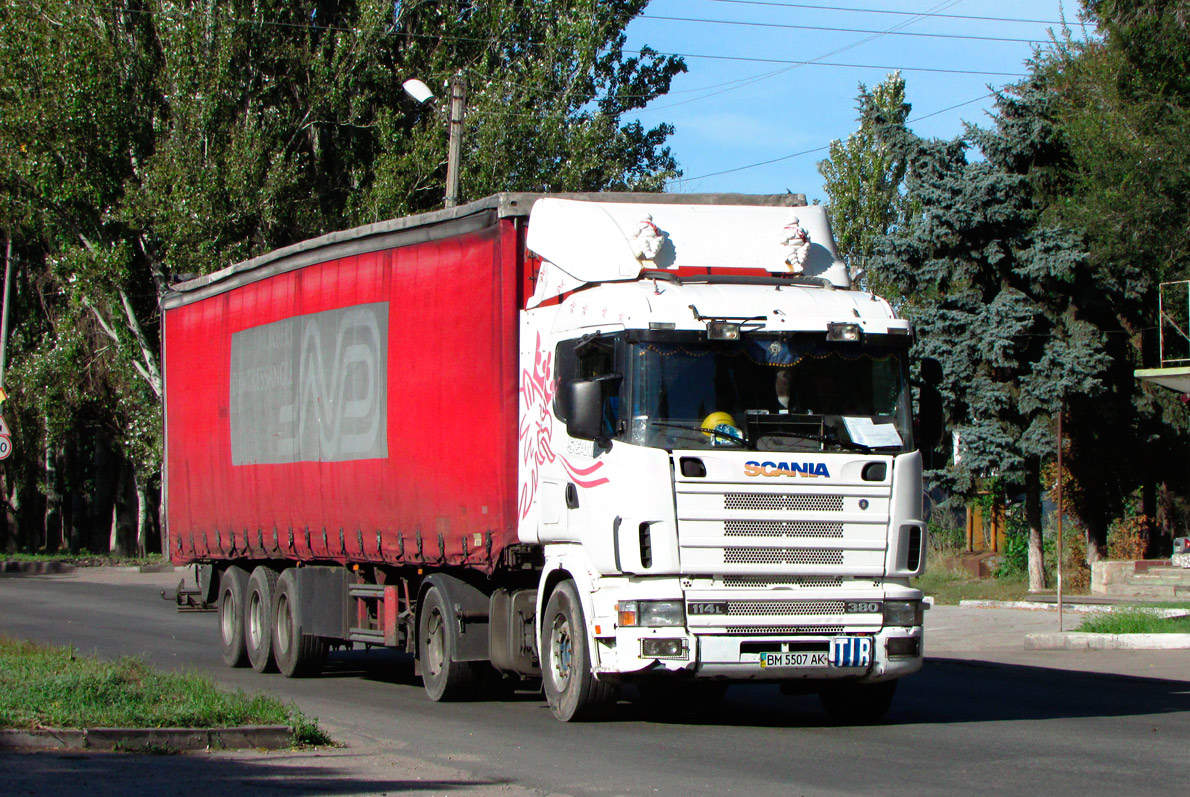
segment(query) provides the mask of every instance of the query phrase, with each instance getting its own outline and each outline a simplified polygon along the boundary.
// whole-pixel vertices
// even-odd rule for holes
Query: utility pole
[[[466,82],[463,74],[456,74],[450,81],[451,96],[447,175],[446,180],[445,208],[451,208],[457,206],[459,198],[461,149],[466,98]]]
[[[1063,631],[1063,570],[1062,566],[1063,552],[1062,526],[1063,502],[1062,486],[1064,477],[1062,452],[1063,444],[1063,410],[1059,409],[1057,420],[1057,505],[1056,509],[1057,519],[1057,599],[1059,632]]]
[[[6,371],[6,353],[8,337],[9,319],[10,288],[12,265],[12,246],[11,237],[7,237],[5,261],[2,314],[0,318],[0,391],[4,386]]]

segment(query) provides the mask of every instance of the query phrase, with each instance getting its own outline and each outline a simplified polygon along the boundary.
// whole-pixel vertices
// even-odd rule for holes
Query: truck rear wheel
[[[433,701],[450,701],[472,696],[476,691],[477,679],[475,669],[470,662],[455,661],[454,641],[448,625],[453,615],[448,609],[441,592],[437,587],[430,587],[423,600],[418,627],[418,656],[424,688]]]
[[[218,607],[221,653],[223,660],[229,667],[247,667],[248,659],[244,635],[245,627],[244,612],[248,575],[242,568],[233,565],[224,570],[220,577]]]
[[[890,706],[896,691],[897,680],[890,680],[867,684],[845,681],[836,682],[824,686],[819,693],[821,703],[831,718],[838,722],[848,724],[862,724],[875,722],[885,715]]]
[[[542,632],[543,652],[542,661],[544,690],[552,712],[561,721],[572,721],[589,719],[601,713],[614,699],[616,691],[612,685],[598,680],[592,670],[592,658],[588,649],[585,620],[575,586],[570,580],[560,584],[550,597],[544,614]]]
[[[245,616],[244,639],[249,661],[253,669],[258,672],[267,672],[276,671],[276,665],[273,659],[272,632],[272,606],[278,578],[276,571],[265,566],[258,566],[252,573],[248,581]]]
[[[328,647],[325,639],[303,633],[299,620],[300,599],[294,570],[290,568],[283,572],[277,582],[272,608],[272,637],[273,655],[280,672],[288,677],[311,677],[319,673],[326,658]]]

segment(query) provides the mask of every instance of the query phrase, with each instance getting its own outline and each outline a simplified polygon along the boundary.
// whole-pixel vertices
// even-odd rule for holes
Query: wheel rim
[[[262,637],[262,607],[259,593],[253,592],[250,599],[248,629],[250,645],[254,648],[259,648]]]
[[[283,595],[278,598],[277,627],[277,647],[282,654],[286,654],[289,651],[291,636],[293,629],[292,618],[288,609],[288,601],[286,596]]]
[[[234,640],[239,620],[236,602],[232,591],[228,590],[224,594],[221,604],[221,634],[225,645],[231,645]]]
[[[560,692],[565,690],[569,682],[572,672],[574,650],[569,620],[565,615],[559,614],[555,619],[552,626],[553,630],[551,637],[551,675],[556,689]]]
[[[427,621],[427,644],[425,665],[429,674],[436,677],[444,669],[445,655],[445,648],[442,615],[435,609],[430,612]]]

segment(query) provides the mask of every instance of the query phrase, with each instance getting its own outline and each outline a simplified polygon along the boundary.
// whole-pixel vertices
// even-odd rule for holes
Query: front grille
[[[725,493],[724,498],[724,508],[739,510],[788,510],[811,511],[843,511],[843,497],[836,495],[822,495]]]
[[[724,588],[767,588],[777,586],[792,586],[806,588],[829,588],[842,586],[842,576],[831,577],[817,576],[780,576],[776,575],[754,576],[744,576],[723,576],[723,584]]]
[[[844,630],[844,626],[834,625],[830,626],[810,625],[782,625],[774,626],[754,625],[752,626],[734,626],[726,629],[726,634],[735,636],[744,635],[789,634],[838,634]]]
[[[737,547],[724,549],[723,556],[724,564],[759,564],[824,565],[839,565],[843,563],[843,549]]]
[[[728,616],[771,616],[840,615],[844,613],[844,601],[838,600],[732,600],[727,602]]]
[[[724,524],[724,535],[730,537],[795,537],[818,538],[842,538],[844,534],[843,524],[839,522],[791,521],[745,520],[726,520]]]

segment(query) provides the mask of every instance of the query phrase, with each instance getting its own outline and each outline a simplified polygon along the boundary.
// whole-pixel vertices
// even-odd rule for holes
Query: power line
[[[681,183],[695,181],[760,167],[827,150],[830,148],[830,144],[755,163],[688,178],[684,177],[676,181]],[[906,124],[917,122],[975,103],[996,95],[992,92],[924,115],[907,119]]]
[[[873,34],[946,39],[957,39],[1014,43],[1041,44],[1049,40],[1005,37],[915,32],[891,30],[882,31],[878,30],[760,22],[663,16],[645,13],[638,17],[642,19],[751,27],[849,33]]]
[[[664,56],[710,60],[723,60],[756,63],[786,64],[800,66],[821,66],[863,69],[876,69],[890,71],[917,72],[1020,78],[1027,76],[1023,73],[1017,73],[923,67],[914,67],[872,64],[859,64],[828,62],[816,60],[799,60],[736,56],[726,56],[691,53],[674,53],[658,52],[655,54]],[[635,53],[640,51],[625,50],[626,53]]]
[[[858,40],[821,54],[810,59],[809,63],[819,62],[825,59],[862,46],[908,26],[958,4],[962,0],[943,0],[928,9],[913,15],[914,18],[899,22],[884,31],[872,34]],[[677,102],[659,105],[652,108],[643,109],[641,113],[655,112],[700,101],[749,86],[803,67],[806,64],[796,64],[739,81],[737,85],[726,87],[702,96]]]
[[[761,0],[706,0],[710,2],[716,2],[737,5],[744,5],[774,7],[792,9],[805,9],[907,16],[919,16],[922,12],[882,9],[866,7],[846,7],[777,2]],[[980,21],[1052,25],[1064,25],[1066,21],[981,16],[937,13],[929,15],[941,18]]]

